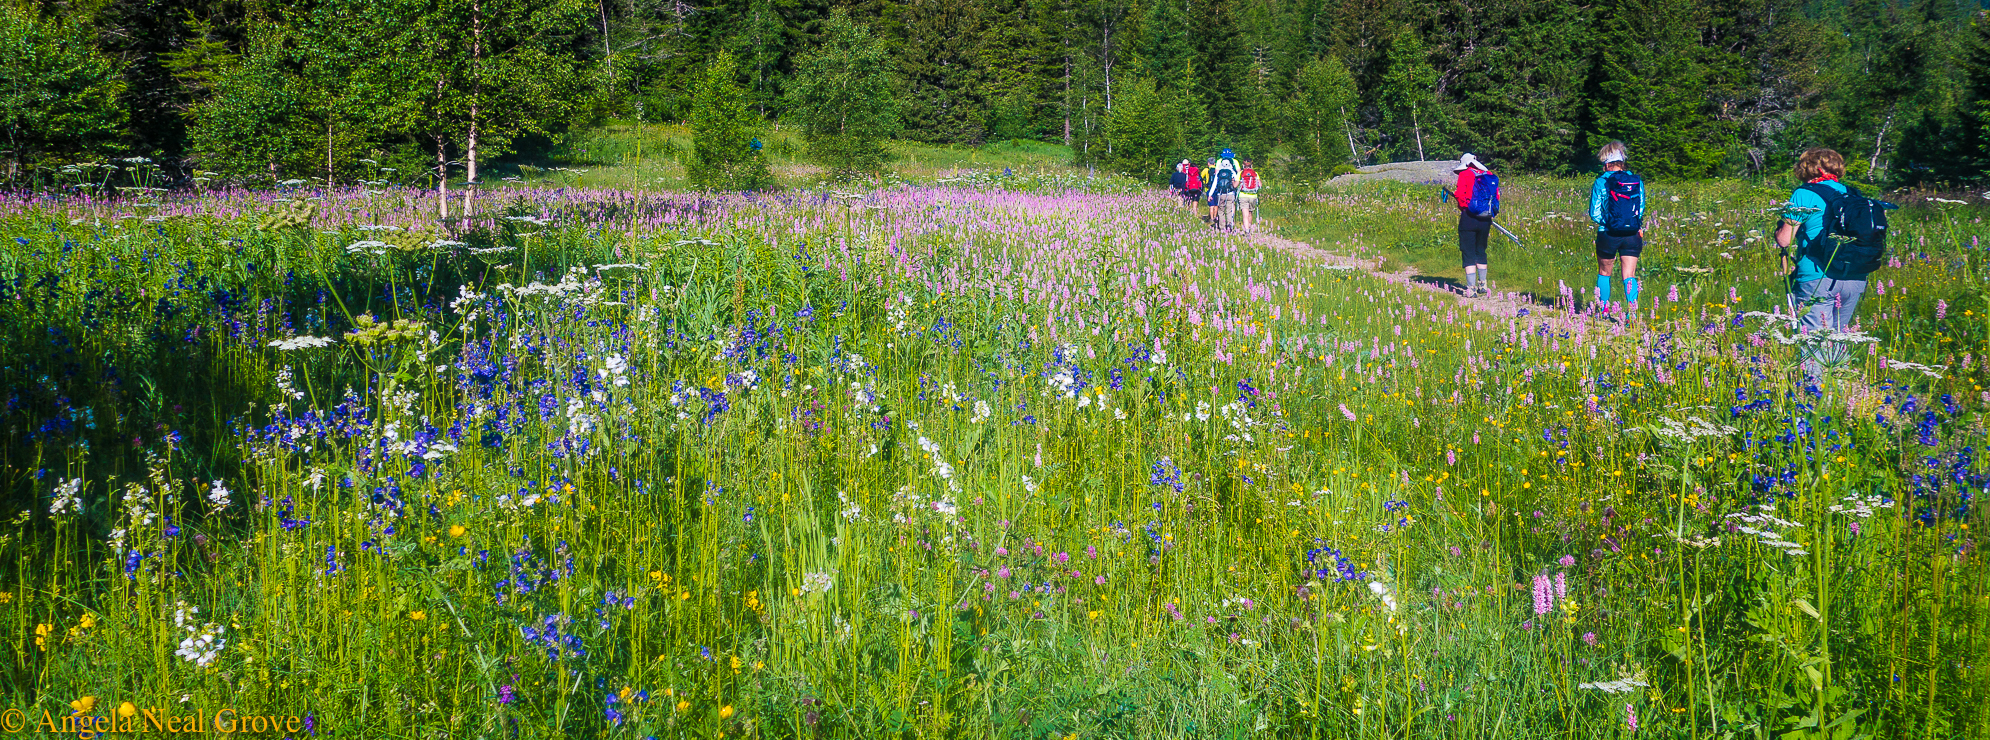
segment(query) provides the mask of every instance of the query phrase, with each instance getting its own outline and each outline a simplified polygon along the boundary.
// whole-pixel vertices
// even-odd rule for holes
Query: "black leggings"
[[[1463,265],[1468,267],[1487,264],[1487,248],[1493,221],[1489,218],[1481,218],[1461,211],[1458,226],[1458,237]]]

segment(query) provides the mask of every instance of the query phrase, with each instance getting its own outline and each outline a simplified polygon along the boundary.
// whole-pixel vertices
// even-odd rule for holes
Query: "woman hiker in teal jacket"
[[[1628,170],[1626,146],[1620,141],[1611,141],[1600,149],[1597,155],[1606,170],[1593,183],[1589,210],[1591,219],[1597,226],[1595,253],[1597,259],[1596,298],[1606,312],[1610,310],[1612,277],[1617,263],[1622,263],[1627,315],[1634,315],[1638,305],[1639,291],[1636,268],[1644,246],[1643,218],[1645,211],[1645,195],[1642,180]]]

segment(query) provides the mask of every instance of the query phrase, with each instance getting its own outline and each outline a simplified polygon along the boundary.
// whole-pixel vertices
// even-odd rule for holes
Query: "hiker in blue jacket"
[[[1598,151],[1597,156],[1605,171],[1593,183],[1589,209],[1590,217],[1597,227],[1595,247],[1598,269],[1596,280],[1596,299],[1606,313],[1611,310],[1612,280],[1616,265],[1621,262],[1625,293],[1627,315],[1634,315],[1638,305],[1639,287],[1635,272],[1644,246],[1643,218],[1645,211],[1645,194],[1642,180],[1627,169],[1627,147],[1620,141],[1611,141]]]

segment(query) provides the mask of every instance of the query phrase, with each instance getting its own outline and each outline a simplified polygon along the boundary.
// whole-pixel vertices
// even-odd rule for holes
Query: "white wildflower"
[[[285,351],[303,349],[320,348],[332,345],[336,341],[329,338],[311,336],[299,336],[286,339],[273,340],[266,346]]]
[[[83,482],[82,478],[72,478],[56,486],[50,511],[50,515],[60,515],[66,513],[80,512],[80,494]]]
[[[1398,605],[1391,587],[1378,581],[1370,581],[1367,585],[1370,590],[1381,600],[1388,611],[1393,612],[1397,611]]]
[[[217,480],[212,483],[207,499],[213,511],[219,511],[228,507],[231,502],[231,493],[221,481]]]

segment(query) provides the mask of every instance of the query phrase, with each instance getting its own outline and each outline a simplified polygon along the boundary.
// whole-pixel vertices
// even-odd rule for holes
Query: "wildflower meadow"
[[[1452,210],[1429,189],[1390,185],[1266,197],[1276,235],[1216,233],[1160,193],[1076,177],[972,175],[871,189],[709,195],[596,188],[491,188],[441,222],[429,191],[375,186],[8,196],[0,204],[0,517],[0,703],[33,734],[92,717],[148,726],[159,718],[272,715],[269,737],[526,738],[1978,738],[1990,736],[1990,575],[1982,549],[1989,279],[1982,198],[1910,194],[1854,333],[1800,335],[1763,236],[1787,191],[1729,182],[1654,187],[1643,300],[1632,317],[1603,313],[1579,290],[1593,278],[1585,181],[1517,179],[1503,220],[1529,245],[1495,244],[1492,298],[1466,300],[1442,289]],[[1822,342],[1850,347],[1849,359],[1812,381],[1798,363]]]

